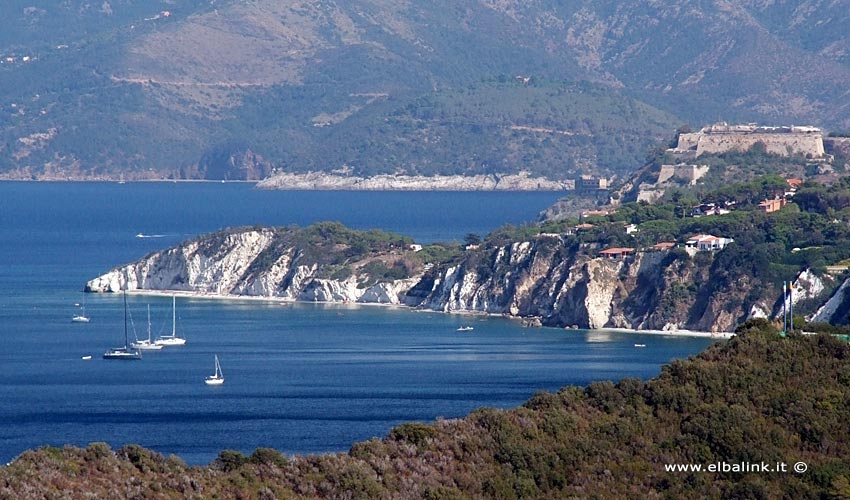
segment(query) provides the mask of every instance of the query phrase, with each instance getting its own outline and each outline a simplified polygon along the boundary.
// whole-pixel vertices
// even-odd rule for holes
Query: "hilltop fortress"
[[[698,133],[680,133],[677,146],[668,150],[680,159],[692,159],[704,154],[718,154],[736,150],[747,151],[757,143],[763,143],[768,153],[786,156],[800,154],[812,159],[826,159],[822,129],[809,126],[760,126],[755,124],[729,125],[725,121],[702,128]]]

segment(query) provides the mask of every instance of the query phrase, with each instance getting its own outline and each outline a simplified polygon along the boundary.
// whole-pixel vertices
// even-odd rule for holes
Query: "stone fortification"
[[[668,151],[683,157],[697,157],[703,154],[717,154],[733,151],[746,151],[757,143],[763,143],[768,153],[786,156],[802,154],[812,158],[823,158],[825,155],[822,129],[806,126],[790,126],[771,127],[752,124],[740,125],[730,125],[723,122],[708,126],[695,133],[683,133],[679,135],[677,147]]]
[[[850,137],[829,137],[824,139],[824,146],[827,154],[835,155],[839,154],[850,158]]]
[[[673,179],[680,180],[694,186],[698,180],[706,175],[710,169],[709,165],[678,164],[676,165],[662,165],[660,168],[657,184],[661,184]]]

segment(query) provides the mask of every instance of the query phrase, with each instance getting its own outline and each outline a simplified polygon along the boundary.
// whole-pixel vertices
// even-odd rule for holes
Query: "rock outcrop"
[[[420,267],[404,278],[391,279],[370,274],[363,258],[334,267],[317,259],[308,247],[287,243],[276,229],[255,228],[215,233],[148,256],[136,262],[115,269],[86,283],[87,292],[114,292],[122,289],[139,290],[179,291],[228,296],[266,297],[287,300],[397,304],[444,312],[477,312],[538,319],[544,326],[617,327],[634,329],[728,331],[748,317],[781,315],[781,292],[744,278],[728,281],[713,280],[715,257],[709,253],[694,259],[682,251],[640,252],[623,259],[601,258],[594,249],[577,247],[565,239],[549,235],[496,247],[487,247],[465,252],[459,260]],[[799,288],[811,290],[798,298],[814,299],[824,288],[818,277],[806,274],[799,279]],[[417,259],[414,252],[405,250],[391,258]]]
[[[151,254],[136,262],[117,268],[88,282],[84,290],[90,292],[115,292],[122,290],[182,291],[208,295],[266,297],[290,300],[400,304],[404,299],[404,293],[418,281],[417,277],[389,282],[379,282],[365,286],[371,277],[367,274],[354,272],[342,279],[337,280],[320,277],[321,266],[315,262],[304,262],[302,251],[294,246],[281,249],[274,247],[278,233],[272,229],[247,229],[238,231],[217,233],[181,244],[176,247]]]

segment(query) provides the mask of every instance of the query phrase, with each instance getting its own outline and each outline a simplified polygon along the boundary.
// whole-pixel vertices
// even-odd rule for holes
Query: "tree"
[[[474,233],[468,233],[464,238],[464,244],[468,246],[471,245],[477,245],[481,244],[482,239],[481,238],[478,234]]]

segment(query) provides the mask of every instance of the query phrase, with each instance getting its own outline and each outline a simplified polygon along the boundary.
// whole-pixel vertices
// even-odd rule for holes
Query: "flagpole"
[[[783,334],[784,336],[787,332],[787,281],[783,281],[782,292],[783,290]]]

